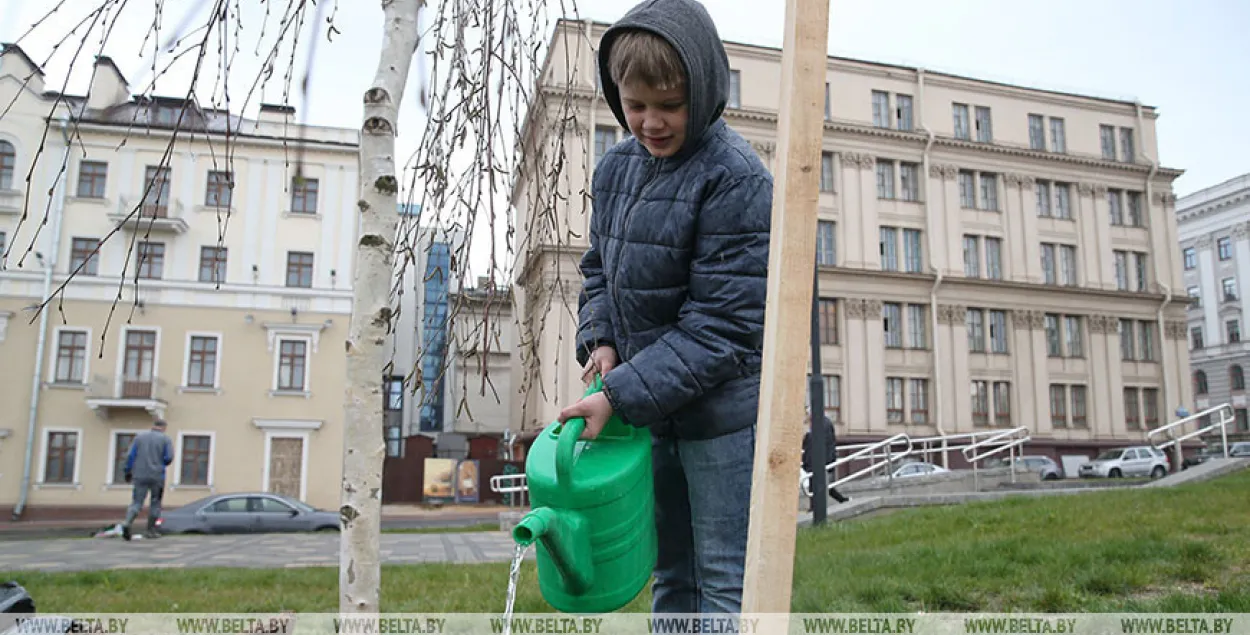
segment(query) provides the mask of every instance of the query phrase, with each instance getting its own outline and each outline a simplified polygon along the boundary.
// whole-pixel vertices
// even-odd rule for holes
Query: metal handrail
[[[1227,426],[1236,420],[1235,414],[1231,404],[1225,403],[1194,414],[1171,423],[1146,432],[1146,440],[1154,447],[1163,450],[1182,442],[1201,435],[1217,427],[1220,428],[1224,458],[1228,458]],[[1219,421],[1185,435],[1171,439],[1161,444],[1156,444],[1153,440],[1154,436],[1168,432],[1175,428],[1213,413],[1220,412]]]
[[[507,493],[528,491],[527,476],[524,472],[515,474],[503,474],[490,477],[490,486],[492,491],[496,493]]]
[[[855,447],[859,449],[852,453],[826,464],[825,468],[827,473],[848,462],[860,458],[866,454],[872,456],[878,449],[884,449],[884,459],[880,461],[871,461],[867,467],[839,479],[828,481],[827,489],[832,489],[837,486],[874,471],[883,464],[887,465],[901,458],[908,456],[913,453],[913,445],[909,436],[903,432],[877,442],[852,446],[841,446],[838,450]],[[810,479],[813,473],[800,467],[800,487],[805,496],[812,496]],[[898,453],[891,452],[890,447],[899,444],[905,444],[906,448]]]
[[[1010,451],[1030,441],[1031,437],[1026,427],[1022,427],[1001,431],[969,445],[961,450],[966,460],[975,465],[979,461],[1005,451]],[[968,453],[982,447],[989,447],[997,445],[995,449],[979,453],[974,457]],[[1013,439],[1009,441],[1002,441],[1005,439]],[[1016,436],[1023,433],[1022,437]]]

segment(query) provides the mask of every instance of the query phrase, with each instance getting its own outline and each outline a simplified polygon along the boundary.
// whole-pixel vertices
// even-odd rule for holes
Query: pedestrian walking
[[[147,525],[144,537],[149,538],[159,538],[155,523],[160,516],[167,467],[173,461],[173,442],[166,434],[167,422],[157,418],[150,429],[137,435],[131,445],[124,470],[124,477],[127,483],[132,483],[132,501],[128,509],[122,528],[123,539],[128,541],[132,539],[131,526],[143,506],[145,499],[150,497]]]

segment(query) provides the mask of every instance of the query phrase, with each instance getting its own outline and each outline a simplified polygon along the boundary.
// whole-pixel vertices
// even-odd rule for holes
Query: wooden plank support
[[[743,613],[786,614],[790,613],[799,493],[799,474],[809,340],[815,254],[828,38],[829,0],[787,0],[782,58],[781,90],[778,129],[778,164],[775,177],[761,390],[744,583]]]

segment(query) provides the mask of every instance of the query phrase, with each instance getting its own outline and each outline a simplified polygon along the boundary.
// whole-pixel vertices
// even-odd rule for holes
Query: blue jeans
[[[692,441],[657,437],[653,444],[653,463],[658,554],[653,589],[653,613],[740,613],[741,609],[754,455],[756,438],[754,425],[715,439]]]

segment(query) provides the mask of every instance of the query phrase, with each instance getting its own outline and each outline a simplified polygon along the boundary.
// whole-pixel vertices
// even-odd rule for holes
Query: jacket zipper
[[[627,243],[634,209],[642,202],[643,195],[658,173],[660,160],[650,156],[647,160],[647,174],[636,195],[636,200],[628,209],[625,219],[622,234],[622,244]],[[623,344],[628,347],[629,333],[619,299],[619,285],[615,275],[612,290],[612,294],[616,313],[623,332],[623,342],[618,342],[618,347]],[[622,353],[618,349],[618,356]],[[619,272],[619,260],[617,268]]]

